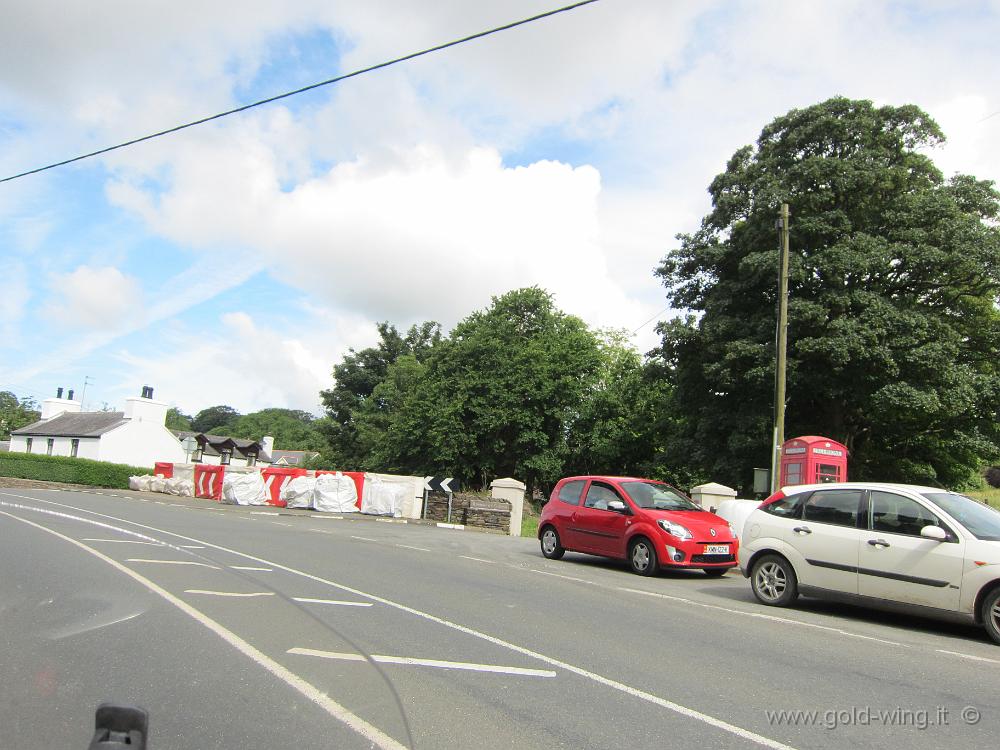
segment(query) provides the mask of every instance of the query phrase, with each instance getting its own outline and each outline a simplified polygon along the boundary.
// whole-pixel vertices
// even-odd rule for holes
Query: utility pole
[[[775,407],[774,431],[772,453],[771,488],[772,493],[779,489],[779,483],[781,448],[784,441],[786,374],[788,284],[789,249],[789,205],[782,202],[778,223],[780,232],[779,289],[779,303],[776,342]]]
[[[86,411],[86,406],[85,397],[88,384],[91,380],[90,376],[85,376],[82,392],[80,400],[81,406],[81,410]]]

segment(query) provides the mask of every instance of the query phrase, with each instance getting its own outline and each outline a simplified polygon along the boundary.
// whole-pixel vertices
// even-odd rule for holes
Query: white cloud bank
[[[49,283],[56,296],[47,312],[50,317],[70,327],[97,330],[116,329],[122,327],[123,320],[133,324],[141,318],[143,308],[141,288],[136,279],[126,275],[114,267],[92,267],[84,265],[67,274],[55,274]]]

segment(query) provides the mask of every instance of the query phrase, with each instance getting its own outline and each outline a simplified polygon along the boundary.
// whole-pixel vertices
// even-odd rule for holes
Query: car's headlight
[[[692,531],[681,525],[665,519],[659,519],[658,523],[661,528],[669,534],[683,540],[690,540],[693,536]]]

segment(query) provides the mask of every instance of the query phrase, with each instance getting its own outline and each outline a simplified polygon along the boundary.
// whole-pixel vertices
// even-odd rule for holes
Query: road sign
[[[193,437],[190,436],[185,438],[182,442],[182,446],[185,451],[189,453],[197,450],[198,446],[197,440]]]
[[[438,491],[448,493],[458,492],[460,485],[459,481],[450,477],[437,477],[427,476],[424,482],[424,489],[429,492]]]

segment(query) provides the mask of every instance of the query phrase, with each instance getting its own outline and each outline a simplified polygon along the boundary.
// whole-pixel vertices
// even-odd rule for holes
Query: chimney
[[[57,390],[56,398],[61,399],[63,396],[63,387],[58,387]]]
[[[272,453],[274,449],[274,438],[271,436],[264,436],[260,442],[263,454],[265,454],[270,458]]]
[[[153,387],[146,385],[142,386],[141,396],[142,398],[151,399],[153,398]]]
[[[69,389],[67,397],[68,400],[73,400],[74,398],[74,391],[73,389]]]

